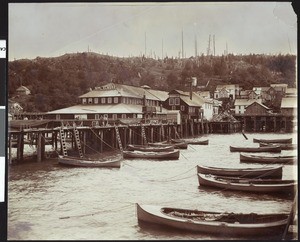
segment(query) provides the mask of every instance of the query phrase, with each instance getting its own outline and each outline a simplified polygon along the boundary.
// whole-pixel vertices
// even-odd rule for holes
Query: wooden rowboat
[[[208,145],[209,144],[209,140],[207,139],[205,140],[188,140],[184,141],[188,144],[195,145]]]
[[[280,146],[281,150],[292,150],[297,149],[297,144],[283,143],[276,143],[276,145]],[[259,143],[260,148],[261,147],[265,147],[275,145],[272,143]]]
[[[280,139],[259,139],[253,138],[253,142],[256,143],[292,143],[292,138]]]
[[[216,234],[224,236],[229,235],[249,236],[252,238],[253,236],[272,235],[282,235],[288,222],[288,214],[267,214],[245,213],[238,213],[216,212],[166,207],[151,205],[146,205],[136,204],[137,213],[137,217],[139,224],[145,223],[149,223],[176,229],[184,230],[194,232]]]
[[[58,159],[58,163],[62,165],[72,166],[77,167],[97,167],[116,168],[120,168],[121,164],[121,159],[112,160],[108,160],[102,161],[98,159],[92,159],[76,157],[66,156],[59,155]]]
[[[280,146],[276,145],[277,146],[273,145],[275,146],[259,147],[238,147],[230,146],[230,151],[233,152],[275,152],[280,153],[281,151],[281,150]]]
[[[188,148],[188,144],[186,142],[182,142],[174,143],[170,141],[171,142],[165,141],[164,141],[160,143],[155,143],[157,145],[161,145],[159,144],[166,145],[170,145],[174,146],[175,149],[186,149]],[[153,143],[149,145],[153,146],[151,145],[153,145]]]
[[[294,180],[269,179],[250,179],[244,178],[228,177],[209,175],[202,174],[198,173],[198,181],[200,186],[207,186],[229,190],[235,190],[248,192],[269,193],[287,193],[294,192],[297,187],[297,182]]]
[[[127,145],[127,150],[132,151],[146,151],[155,152],[170,151],[174,151],[174,146],[170,145],[166,146],[156,146],[158,147],[152,146],[138,145],[134,145],[131,144]]]
[[[197,168],[197,173],[208,174],[223,176],[245,177],[260,178],[282,178],[282,166],[272,167],[247,168],[223,168],[213,167],[198,165]]]
[[[123,157],[126,158],[134,158],[151,159],[161,159],[168,160],[179,159],[179,154],[180,156],[179,150],[173,150],[175,151],[159,152],[151,152],[133,151],[123,151]]]
[[[278,163],[282,164],[293,163],[297,161],[297,156],[262,156],[246,154],[240,154],[240,162],[261,163],[266,163],[273,164]]]

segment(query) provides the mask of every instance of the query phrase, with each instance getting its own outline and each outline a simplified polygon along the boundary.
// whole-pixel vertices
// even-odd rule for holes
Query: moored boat
[[[289,155],[291,156],[261,156],[249,154],[242,154],[241,152],[240,157],[240,162],[265,163],[274,164],[272,163],[288,164],[293,163],[297,161],[297,156]]]
[[[195,145],[208,145],[209,144],[209,140],[207,139],[205,140],[188,140],[184,141],[188,144]]]
[[[276,139],[261,139],[253,138],[253,142],[256,143],[292,143],[292,138],[288,138]]]
[[[285,193],[294,192],[297,187],[297,181],[293,180],[271,179],[257,179],[245,178],[229,177],[209,175],[198,173],[198,181],[200,186],[207,186],[229,190],[235,190],[248,192],[271,193]]]
[[[265,167],[251,168],[227,168],[211,167],[207,166],[197,165],[197,173],[208,174],[223,176],[245,177],[260,178],[282,178],[282,166],[273,167],[269,167],[263,166]]]
[[[132,151],[136,151],[134,150],[141,151],[146,151],[155,152],[170,151],[174,151],[174,146],[170,145],[166,146],[152,146],[140,145],[136,145],[130,144],[128,145],[127,146],[127,150]]]
[[[113,160],[104,160],[104,161],[97,159],[92,159],[76,157],[66,156],[59,155],[58,158],[58,163],[64,165],[76,167],[97,167],[116,168],[120,168],[121,164],[121,158],[120,158]]]
[[[276,143],[276,145],[280,146],[281,150],[292,150],[297,149],[297,144],[285,143]],[[271,143],[259,143],[259,146],[262,147],[272,146],[275,144]]]
[[[176,142],[168,141],[170,142],[166,141],[163,141],[162,144],[165,144],[174,146],[175,149],[186,149],[188,148],[188,144],[185,142]]]
[[[175,151],[157,152],[151,152],[133,151],[123,151],[123,157],[126,158],[134,158],[151,159],[161,159],[168,160],[179,159],[180,152],[178,151],[180,150],[173,150]]]
[[[245,213],[214,212],[188,209],[175,208],[150,205],[144,205],[136,203],[137,215],[138,222],[150,223],[177,229],[194,232],[215,234],[224,236],[225,235],[230,235],[251,236],[272,235],[280,235],[283,233],[288,221],[288,214],[267,214]]]
[[[230,151],[233,152],[275,152],[280,153],[281,151],[281,150],[280,146],[276,145],[277,146],[273,145],[275,146],[259,147],[240,147],[230,146]]]

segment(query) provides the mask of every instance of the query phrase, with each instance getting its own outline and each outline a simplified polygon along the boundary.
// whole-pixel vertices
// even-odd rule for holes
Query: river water
[[[200,164],[209,166],[230,167],[260,167],[264,165],[245,163],[239,163],[239,152],[230,152],[229,145],[242,146],[256,146],[252,143],[253,138],[285,138],[293,136],[294,144],[298,141],[294,134],[247,134],[248,140],[240,133],[223,135],[211,134],[201,137],[201,139],[209,139],[209,146],[189,145],[188,150],[181,150],[179,160],[160,161],[148,160],[124,160],[120,169],[90,168],[71,168],[58,165],[56,159],[51,159],[38,163],[29,163],[9,166],[8,197],[8,240],[220,240],[225,238],[217,232],[213,235],[176,231],[155,226],[140,226],[137,220],[135,203],[159,205],[182,208],[187,208],[210,211],[230,212],[277,213],[289,213],[294,199],[279,195],[245,193],[203,188],[199,187],[196,172],[196,165]],[[283,170],[283,179],[297,179],[297,165],[284,165]],[[296,151],[282,151],[282,154],[296,154]],[[250,239],[248,238],[230,238],[225,239]]]

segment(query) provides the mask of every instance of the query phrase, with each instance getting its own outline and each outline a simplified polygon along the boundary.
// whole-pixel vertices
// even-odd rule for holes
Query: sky
[[[185,57],[206,54],[209,46],[209,38],[211,51],[215,50],[215,55],[222,55],[226,49],[233,54],[297,54],[297,17],[290,2],[213,2],[141,3],[133,2],[131,3],[9,3],[9,13],[8,54],[9,60],[22,59],[34,59],[38,57],[55,57],[70,53],[84,52],[88,51],[122,57],[137,56],[145,55],[152,58],[173,57],[182,57],[182,49]]]

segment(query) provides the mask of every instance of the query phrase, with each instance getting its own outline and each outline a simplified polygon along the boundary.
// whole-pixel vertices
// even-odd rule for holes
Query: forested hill
[[[184,90],[188,89],[187,78],[193,76],[198,78],[198,90],[208,90],[213,91],[218,84],[241,84],[244,89],[250,89],[254,86],[268,86],[272,83],[286,83],[291,87],[295,87],[296,73],[296,55],[259,55],[253,54],[247,55],[205,56],[193,57],[185,59],[166,58],[162,60],[156,60],[151,58],[137,57],[120,58],[88,52],[86,53],[66,54],[60,57],[48,58],[38,57],[32,60],[24,59],[9,62],[8,79],[8,89],[9,97],[20,103],[26,112],[44,112],[74,105],[79,102],[77,97],[87,92],[92,88],[111,82],[140,86],[145,84],[154,89],[166,90],[179,89]],[[31,95],[25,97],[16,97],[15,91],[21,85],[25,86],[31,90]]]

